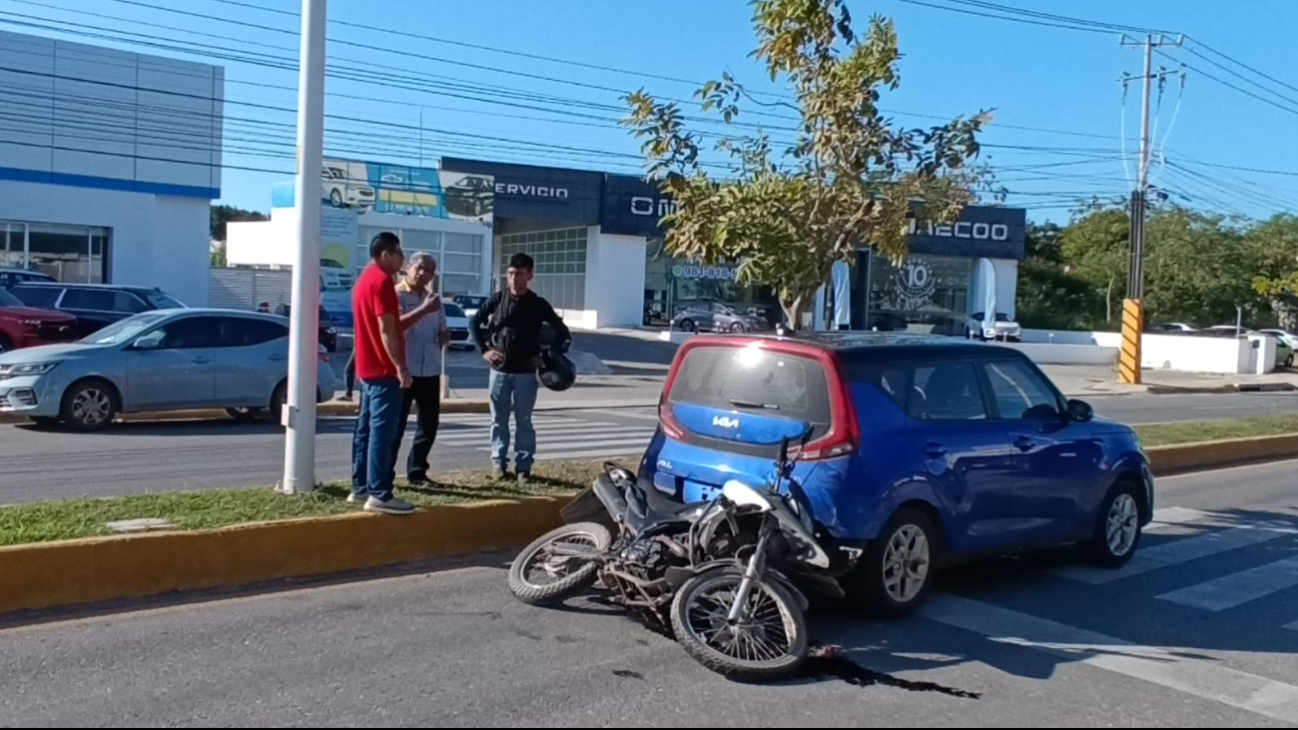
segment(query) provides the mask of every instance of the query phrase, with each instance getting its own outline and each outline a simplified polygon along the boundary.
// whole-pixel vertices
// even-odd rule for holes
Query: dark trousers
[[[391,464],[395,474],[397,459],[413,405],[417,407],[417,428],[407,461],[407,477],[412,484],[427,481],[427,475],[430,467],[429,456],[435,442],[440,420],[440,376],[413,378],[413,386],[404,392],[396,437],[393,444]]]
[[[354,348],[345,366],[344,372],[345,382],[345,393],[349,398],[353,393],[356,381],[356,373],[355,350]]]

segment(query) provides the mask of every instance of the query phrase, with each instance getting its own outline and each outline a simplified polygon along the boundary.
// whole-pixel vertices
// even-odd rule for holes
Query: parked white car
[[[986,340],[1019,341],[1022,336],[1022,327],[1005,313],[996,313],[993,321],[989,327],[983,311],[971,315],[966,321],[965,332],[967,338]]]
[[[465,311],[458,304],[451,302],[444,302],[448,327],[451,333],[451,348],[457,348],[469,350],[474,349],[475,345],[470,332],[470,320]]]

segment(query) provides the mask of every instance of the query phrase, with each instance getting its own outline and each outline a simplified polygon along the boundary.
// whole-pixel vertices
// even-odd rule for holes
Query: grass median
[[[0,508],[0,546],[56,541],[109,535],[108,523],[136,519],[164,519],[179,530],[211,529],[256,522],[345,514],[357,510],[344,502],[350,488],[332,483],[309,495],[288,498],[265,488],[168,493],[97,499],[64,500]],[[417,506],[452,505],[502,499],[570,495],[590,484],[600,469],[601,460],[543,462],[538,465],[533,483],[527,487],[491,479],[489,474],[480,470],[437,475],[437,489],[415,489],[399,485],[399,495]],[[1298,414],[1254,418],[1147,425],[1136,427],[1145,447],[1152,447],[1251,437],[1298,434]]]
[[[1134,427],[1145,447],[1167,446],[1221,440],[1298,434],[1298,413],[1262,417],[1145,425]]]
[[[267,488],[168,493],[109,498],[62,500],[0,508],[0,546],[46,542],[110,535],[107,523],[135,519],[163,519],[181,530],[211,529],[249,523],[344,514],[358,510],[344,501],[351,488],[340,484],[329,484],[311,494],[292,497],[280,495]],[[511,481],[496,481],[485,471],[458,472],[436,475],[437,487],[426,489],[398,485],[398,496],[418,506],[451,505],[505,499],[570,495],[589,485],[600,469],[601,461],[541,461],[534,471],[532,484],[524,488]]]

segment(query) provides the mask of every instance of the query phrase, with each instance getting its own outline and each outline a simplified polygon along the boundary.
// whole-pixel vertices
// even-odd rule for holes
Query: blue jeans
[[[537,398],[539,384],[534,373],[517,374],[503,373],[492,369],[489,380],[490,408],[493,420],[491,431],[493,464],[502,468],[508,468],[508,453],[511,439],[510,428],[510,414],[514,415],[517,431],[515,445],[516,466],[519,473],[530,473],[534,461],[536,445],[536,435],[532,422],[532,416]]]
[[[402,402],[402,390],[397,378],[360,382],[361,397],[353,442],[353,469],[352,476],[353,492],[360,497],[372,497],[383,503],[393,499],[393,454],[392,445],[397,436]]]

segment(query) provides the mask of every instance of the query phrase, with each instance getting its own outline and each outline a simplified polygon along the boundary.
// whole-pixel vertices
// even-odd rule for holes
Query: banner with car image
[[[327,208],[446,219],[474,221],[489,227],[493,225],[494,193],[494,178],[488,175],[453,172],[439,169],[329,158],[325,158],[322,165],[321,199]],[[273,191],[273,208],[290,208],[295,206],[295,190],[293,181],[276,184]]]

